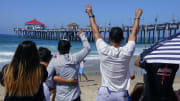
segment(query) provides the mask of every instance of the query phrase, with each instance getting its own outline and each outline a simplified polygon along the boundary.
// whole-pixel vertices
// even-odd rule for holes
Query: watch
[[[88,17],[91,18],[91,17],[94,18],[96,16],[92,15]]]

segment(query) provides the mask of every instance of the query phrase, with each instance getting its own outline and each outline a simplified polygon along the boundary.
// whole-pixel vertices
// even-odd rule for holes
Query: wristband
[[[69,80],[68,83],[69,81],[69,90],[70,92],[72,88],[70,87],[72,86],[71,83],[73,81]]]
[[[69,85],[71,85],[71,80],[68,80]]]
[[[134,18],[135,20],[138,19],[139,20],[141,18]]]
[[[93,17],[92,18],[96,17],[92,14],[93,15],[89,16],[89,18]]]

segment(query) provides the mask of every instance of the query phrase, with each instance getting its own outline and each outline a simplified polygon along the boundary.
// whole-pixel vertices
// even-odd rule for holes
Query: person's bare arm
[[[98,25],[96,23],[95,18],[93,14],[91,5],[87,5],[85,6],[89,8],[86,9],[86,13],[88,14],[90,21],[90,25],[92,29],[95,40],[96,43],[97,39],[101,39],[102,37],[99,31]]]
[[[139,21],[142,14],[142,9],[138,9],[137,8],[136,13],[133,26],[131,35],[129,37],[128,41],[136,41],[139,29]]]
[[[140,66],[139,61],[140,63],[140,58],[136,59],[134,63],[135,65],[135,66],[139,67]]]
[[[83,46],[83,47],[80,51],[75,53],[72,55],[73,57],[74,64],[78,64],[88,55],[91,50],[90,45],[85,34],[84,30],[82,28],[81,30],[78,34],[78,35],[80,38],[82,42]]]
[[[77,84],[77,80],[73,78],[69,80],[66,79],[59,76],[55,76],[53,77],[53,81],[55,81],[57,83],[66,84],[70,84],[74,86],[78,85]]]
[[[135,65],[136,66],[140,68],[144,68],[140,66],[140,64],[141,58],[137,58],[139,59],[136,59],[134,63]]]

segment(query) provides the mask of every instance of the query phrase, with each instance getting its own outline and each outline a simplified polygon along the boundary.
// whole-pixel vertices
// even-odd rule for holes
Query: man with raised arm
[[[79,84],[77,81],[77,85],[75,86],[72,85],[72,80],[73,78],[77,80],[78,81],[78,76],[79,66],[80,62],[87,56],[90,51],[90,45],[85,35],[85,34],[84,30],[81,30],[78,35],[79,35],[83,44],[83,49],[80,50],[80,51],[73,54],[70,54],[70,48],[71,46],[69,41],[67,40],[60,40],[58,44],[58,47],[59,55],[55,56],[50,62],[47,69],[48,71],[48,76],[49,88],[54,88],[52,84],[51,86],[51,82],[53,82],[53,79],[56,83],[56,94],[55,101],[81,101],[80,98],[80,89]],[[68,80],[68,85],[65,81]],[[56,76],[53,75],[55,74]]]
[[[134,19],[134,23],[133,27],[132,32],[128,40],[128,42],[125,46],[121,46],[121,42],[122,43],[124,38],[122,29],[118,27],[114,27],[110,30],[109,37],[109,41],[111,45],[106,44],[102,38],[97,25],[95,21],[95,17],[92,11],[92,9],[91,5],[87,5],[86,13],[88,14],[90,21],[91,27],[93,31],[94,36],[97,49],[98,52],[100,56],[100,69],[102,77],[102,81],[100,89],[99,89],[96,101],[127,101],[128,91],[130,84],[130,77],[129,62],[134,52],[135,48],[136,37],[137,37],[139,26],[139,20],[142,13],[142,11],[141,9],[137,9],[136,11],[136,15]]]

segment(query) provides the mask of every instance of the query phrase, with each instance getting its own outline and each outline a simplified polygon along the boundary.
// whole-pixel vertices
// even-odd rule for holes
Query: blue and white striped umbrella
[[[176,64],[180,64],[180,33],[178,33],[166,39],[160,41],[152,46],[148,49],[147,49],[141,54],[141,58],[142,58],[148,63],[161,63]]]

